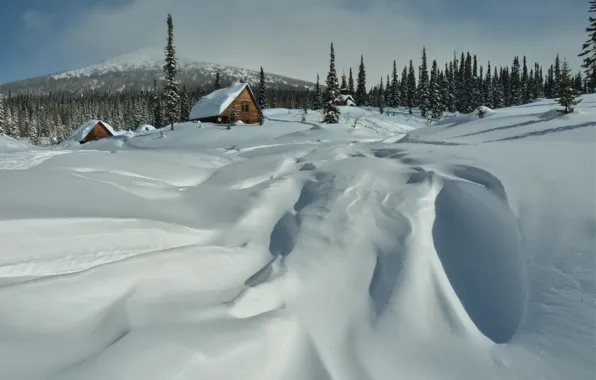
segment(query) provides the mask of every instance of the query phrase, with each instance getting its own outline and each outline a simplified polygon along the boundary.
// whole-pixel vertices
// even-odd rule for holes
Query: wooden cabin
[[[189,119],[191,121],[198,121],[208,123],[228,123],[230,114],[233,108],[236,110],[236,121],[240,121],[246,124],[250,124],[261,123],[263,116],[262,112],[250,87],[247,83],[236,83],[229,87],[217,90],[210,94],[203,97],[193,106]]]
[[[354,106],[355,108],[356,104],[355,101],[351,95],[341,95],[336,98],[336,99],[334,103],[335,105],[340,106]]]
[[[85,123],[78,128],[69,138],[69,140],[77,141],[82,144],[92,141],[100,140],[106,138],[113,137],[115,133],[111,126],[104,122],[100,120],[92,120]]]

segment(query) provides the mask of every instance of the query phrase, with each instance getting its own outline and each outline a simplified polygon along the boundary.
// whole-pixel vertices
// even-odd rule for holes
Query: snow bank
[[[13,138],[6,135],[0,135],[0,151],[8,151],[23,150],[27,150],[31,148],[31,146],[23,141],[17,140]]]

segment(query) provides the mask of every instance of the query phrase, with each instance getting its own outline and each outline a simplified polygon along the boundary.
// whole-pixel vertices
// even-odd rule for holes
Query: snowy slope
[[[340,125],[320,125],[321,113],[310,112],[303,124],[300,111],[267,110],[264,126],[239,125],[229,131],[217,125],[179,124],[174,131],[148,131],[130,138],[87,143],[76,150],[0,150],[0,378],[13,380],[198,379],[312,380],[476,379],[594,379],[596,288],[595,146],[593,97],[587,97],[575,116],[540,118],[554,108],[553,102],[503,110],[483,120],[464,119],[430,126],[400,110],[394,117],[344,106]]]

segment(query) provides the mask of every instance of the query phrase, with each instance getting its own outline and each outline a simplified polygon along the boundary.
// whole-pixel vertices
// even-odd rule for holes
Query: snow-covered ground
[[[0,379],[23,380],[166,379],[241,380],[548,379],[595,379],[596,173],[596,98],[587,96],[575,115],[558,116],[551,101],[496,111],[480,121],[474,116],[457,116],[431,126],[401,110],[394,117],[354,108],[343,108],[341,125],[319,125],[320,113],[310,112],[304,124],[300,111],[268,110],[264,126],[239,125],[229,130],[215,125],[178,124],[175,131],[147,131],[130,138],[117,138],[53,150],[36,149],[0,136]]]

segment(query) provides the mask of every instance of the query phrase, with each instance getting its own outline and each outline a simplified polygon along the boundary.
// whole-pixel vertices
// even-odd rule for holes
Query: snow
[[[136,128],[135,133],[142,133],[154,131],[156,130],[156,128],[150,125],[144,124],[146,125],[140,125],[140,126]]]
[[[193,107],[190,114],[190,120],[193,120],[221,115],[248,85],[245,83],[236,83],[228,87],[220,89],[202,97]]]
[[[392,116],[354,107],[341,107],[340,125],[324,125],[321,112],[309,111],[303,123],[301,110],[267,109],[263,126],[247,125],[229,130],[219,125],[184,123],[157,133],[129,134],[86,144],[77,149],[39,149],[0,136],[0,378],[13,380],[196,379],[322,380],[477,379],[583,380],[594,379],[596,291],[596,173],[596,96],[585,96],[574,115],[559,115],[553,101],[543,100],[528,105],[493,111],[488,118],[460,115],[431,124],[403,109],[392,110]]]

